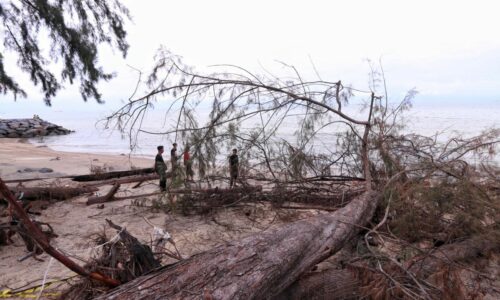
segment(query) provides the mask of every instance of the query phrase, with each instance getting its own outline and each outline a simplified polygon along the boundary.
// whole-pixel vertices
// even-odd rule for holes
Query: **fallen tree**
[[[345,207],[335,212],[288,224],[277,230],[266,231],[204,252],[170,266],[164,267],[121,286],[99,299],[142,299],[153,298],[159,296],[170,299],[198,299],[206,294],[215,299],[264,299],[276,296],[296,280],[300,275],[337,251],[367,223],[372,216],[379,199],[378,192],[370,190],[353,200]]]
[[[299,187],[291,187],[287,188],[281,187],[268,190],[262,190],[261,186],[253,187],[250,186],[231,189],[197,189],[173,190],[171,193],[182,195],[178,198],[179,206],[183,214],[187,215],[194,214],[205,214],[219,208],[231,207],[243,203],[269,203],[275,208],[320,209],[335,210],[347,204],[354,198],[362,194],[366,190],[362,187],[344,187],[344,191],[329,191],[325,189],[318,189],[310,184]],[[291,204],[301,204],[301,206],[292,206]]]

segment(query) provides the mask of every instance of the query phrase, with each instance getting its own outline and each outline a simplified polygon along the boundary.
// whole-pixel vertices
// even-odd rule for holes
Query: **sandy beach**
[[[86,260],[99,249],[93,241],[96,235],[105,231],[108,237],[116,236],[116,231],[106,227],[106,218],[124,227],[144,243],[149,243],[154,228],[143,219],[147,218],[151,223],[168,231],[173,237],[182,256],[187,257],[212,247],[283,223],[275,214],[264,207],[237,208],[225,209],[206,216],[184,216],[179,213],[166,213],[153,206],[151,198],[118,201],[106,203],[100,210],[96,205],[86,206],[88,194],[63,201],[46,204],[44,209],[33,209],[41,214],[35,218],[41,221],[50,223],[58,237],[50,243],[83,265],[82,260]],[[0,175],[2,179],[7,180],[22,178],[39,178],[54,177],[77,174],[88,174],[93,165],[113,170],[125,170],[133,167],[150,167],[153,160],[119,155],[105,155],[81,153],[58,152],[45,147],[40,147],[15,139],[0,139]],[[59,281],[72,277],[74,273],[44,253],[38,257],[44,261],[29,258],[21,262],[17,260],[28,253],[20,236],[14,235],[12,244],[0,247],[0,267],[2,274],[0,281],[0,292],[6,289],[17,290],[39,285],[46,274],[46,282],[55,282],[47,287],[45,296],[50,296],[50,292],[57,294],[66,283]],[[130,189],[134,184],[123,185],[116,196],[150,193],[158,190],[158,184],[155,180],[144,184],[138,189]],[[22,183],[26,186],[54,185],[73,186],[79,184],[68,179],[49,179]],[[27,169],[51,168],[53,173],[27,172],[17,172]],[[7,213],[4,206],[0,206],[0,222],[7,222]],[[299,214],[295,212],[294,217],[311,215],[317,212],[304,212]],[[105,194],[111,186],[102,186],[98,193]],[[174,259],[166,259],[163,263],[172,263]]]
[[[126,155],[111,155],[84,153],[64,152],[52,150],[46,146],[35,146],[23,139],[0,139],[0,176],[5,180],[14,179],[55,177],[67,175],[72,175],[89,174],[92,167],[99,167],[112,171],[127,170],[133,167],[144,168],[153,166],[153,161],[149,159],[134,157],[130,157]],[[54,171],[50,173],[30,172],[23,172],[27,168],[36,169],[45,168],[49,168]]]

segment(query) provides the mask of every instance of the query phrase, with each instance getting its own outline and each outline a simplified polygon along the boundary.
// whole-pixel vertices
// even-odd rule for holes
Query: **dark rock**
[[[52,169],[48,168],[40,168],[38,171],[38,172],[43,173],[52,173],[53,171]]]
[[[23,170],[19,170],[16,172],[23,173],[30,173],[34,172],[47,173],[52,173],[53,171],[52,169],[48,168],[38,168],[40,169],[32,168],[24,168]]]

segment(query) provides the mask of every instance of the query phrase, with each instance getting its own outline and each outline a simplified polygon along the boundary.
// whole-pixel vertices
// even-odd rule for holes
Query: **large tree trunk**
[[[165,267],[121,286],[100,298],[104,299],[197,299],[201,297],[217,299],[260,299],[273,298],[299,278],[301,274],[339,250],[369,221],[373,214],[379,198],[375,192],[370,190],[335,213],[322,215],[288,224],[278,229],[253,235],[241,240],[217,247],[170,266]]]

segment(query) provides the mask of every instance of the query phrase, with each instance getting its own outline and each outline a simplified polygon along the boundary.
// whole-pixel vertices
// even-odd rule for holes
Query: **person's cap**
[[[161,150],[165,147],[161,145],[160,145],[158,147],[157,145],[157,150]]]
[[[237,152],[237,149],[235,148],[231,151],[236,152]]]
[[[177,143],[173,143],[173,146],[177,146]]]

